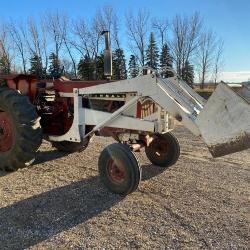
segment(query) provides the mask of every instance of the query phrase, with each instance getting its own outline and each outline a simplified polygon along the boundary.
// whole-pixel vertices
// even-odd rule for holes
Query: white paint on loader
[[[221,83],[216,89],[198,116],[195,122],[199,128],[201,135],[208,147],[211,153],[215,157],[222,156],[231,153],[237,152],[250,147],[250,104],[244,99],[225,84]]]

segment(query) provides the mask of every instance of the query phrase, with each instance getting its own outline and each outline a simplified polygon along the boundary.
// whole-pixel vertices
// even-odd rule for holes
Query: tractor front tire
[[[40,119],[37,114],[34,106],[30,102],[27,97],[22,95],[16,91],[5,87],[1,87],[0,90],[0,170],[10,171],[14,171],[21,168],[28,166],[33,163],[37,151],[41,144],[42,140],[42,130],[40,124]]]
[[[172,133],[168,132],[169,133],[155,135],[154,139],[153,140],[149,145],[150,146],[145,147],[145,152],[148,158],[152,164],[165,168],[169,167],[175,164],[179,158],[180,154],[180,147],[179,143],[177,139]]]
[[[136,190],[140,182],[141,178],[141,168],[139,162],[134,154],[127,145],[122,144],[118,143],[114,143],[106,147],[102,152],[99,158],[98,165],[100,178],[103,183],[107,188],[111,192],[125,196],[131,193]]]

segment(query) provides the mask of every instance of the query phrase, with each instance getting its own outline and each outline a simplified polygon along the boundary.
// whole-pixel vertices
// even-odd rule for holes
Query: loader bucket
[[[242,95],[235,92],[225,84],[221,83],[216,89],[200,113],[195,121],[200,131],[202,136],[210,151],[213,157],[218,157],[243,150],[250,147],[250,110],[249,93],[245,92]]]

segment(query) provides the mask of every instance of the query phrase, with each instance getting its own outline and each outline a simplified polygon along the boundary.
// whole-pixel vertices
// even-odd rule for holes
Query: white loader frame
[[[71,128],[65,135],[59,136],[49,136],[50,141],[66,141],[81,142],[84,138],[89,137],[100,130],[105,127],[119,128],[136,131],[140,134],[141,132],[156,133],[165,133],[172,129],[169,114],[175,119],[183,123],[194,135],[202,137],[209,148],[211,153],[215,157],[242,150],[250,147],[250,106],[248,101],[239,95],[235,93],[225,84],[220,84],[210,98],[208,102],[200,96],[189,86],[177,76],[167,78],[163,78],[153,72],[151,74],[140,76],[136,78],[103,84],[85,88],[74,89],[72,93],[59,93],[61,97],[74,97],[74,120]],[[98,98],[105,100],[120,100],[124,101],[124,105],[113,113],[99,111],[82,107],[82,97],[92,99]],[[136,118],[137,103],[149,98],[159,107],[158,112],[148,117],[140,118]],[[85,129],[86,125],[95,125],[91,132],[85,133]],[[162,110],[166,113],[163,120],[160,114]]]

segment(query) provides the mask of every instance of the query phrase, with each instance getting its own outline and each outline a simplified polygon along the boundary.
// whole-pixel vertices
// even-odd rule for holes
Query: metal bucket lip
[[[213,145],[208,145],[209,150],[213,157],[215,158],[227,155],[233,153],[240,152],[238,151],[246,150],[250,148],[250,135],[249,133],[245,133],[241,135],[240,135],[237,137],[232,139],[231,141]]]

